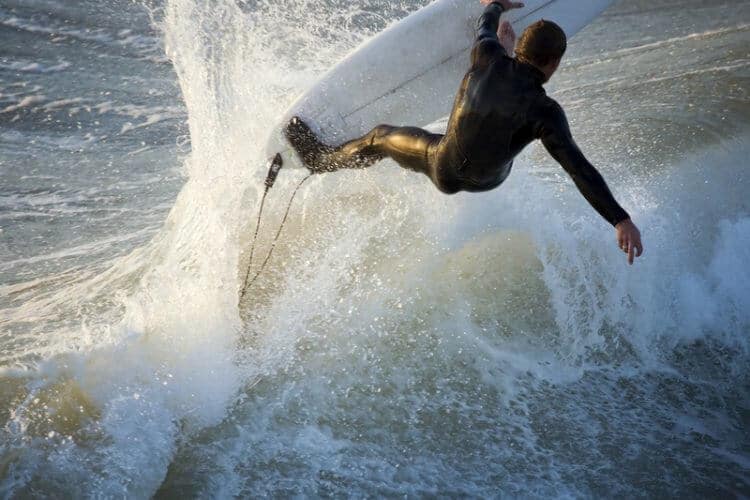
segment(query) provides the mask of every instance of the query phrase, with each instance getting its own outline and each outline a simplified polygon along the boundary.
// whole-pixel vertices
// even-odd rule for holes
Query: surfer
[[[523,32],[516,48],[516,36],[509,22],[500,23],[501,14],[507,10],[524,7],[522,3],[505,0],[480,0],[486,7],[479,21],[478,34],[471,52],[471,65],[459,88],[445,134],[434,134],[419,128],[379,125],[364,136],[334,147],[323,144],[305,122],[294,116],[285,129],[285,135],[312,173],[330,172],[343,168],[365,168],[388,156],[403,167],[427,175],[441,192],[451,194],[461,191],[477,192],[490,190],[500,185],[509,175],[515,156],[534,140],[540,139],[549,153],[568,173],[584,197],[601,216],[615,227],[618,245],[627,254],[630,265],[643,251],[640,232],[627,213],[616,201],[601,175],[588,161],[573,140],[564,111],[556,101],[546,95],[543,86],[555,72],[567,47],[566,35],[556,23],[544,20],[534,23]]]

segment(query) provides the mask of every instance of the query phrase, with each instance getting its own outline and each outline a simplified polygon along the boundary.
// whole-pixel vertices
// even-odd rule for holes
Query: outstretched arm
[[[632,265],[635,256],[641,256],[643,249],[638,229],[632,222],[626,211],[618,204],[601,175],[585,157],[576,144],[572,137],[566,117],[561,107],[556,102],[551,101],[545,112],[542,122],[540,137],[545,147],[550,154],[566,171],[570,175],[580,192],[597,212],[606,220],[616,228],[618,243],[621,249],[628,254],[628,261]]]
[[[481,64],[490,57],[497,54],[498,52],[502,55],[507,55],[506,51],[500,43],[498,39],[498,30],[500,23],[500,17],[504,11],[522,7],[525,5],[521,2],[514,2],[507,0],[479,0],[486,7],[478,22],[478,28],[477,35],[471,56],[472,65]]]

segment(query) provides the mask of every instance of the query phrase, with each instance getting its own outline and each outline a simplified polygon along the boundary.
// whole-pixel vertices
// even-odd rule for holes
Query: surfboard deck
[[[461,80],[469,67],[469,53],[475,38],[476,24],[485,7],[476,0],[438,0],[404,18],[362,44],[336,65],[291,105],[271,132],[266,147],[268,157],[280,154],[285,165],[302,165],[283,135],[283,128],[292,116],[299,116],[313,128],[323,142],[336,145],[364,134],[380,123],[395,125],[425,125],[448,115]],[[561,26],[569,38],[589,23],[611,4],[614,0],[526,0],[524,8],[511,10],[503,14],[503,20],[509,20],[519,35],[526,27],[542,18],[552,20]]]

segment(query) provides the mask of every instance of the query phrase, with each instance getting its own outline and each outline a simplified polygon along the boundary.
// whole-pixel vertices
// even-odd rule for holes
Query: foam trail
[[[504,489],[542,496],[568,491],[573,497],[603,492],[575,479],[583,459],[593,466],[610,447],[648,432],[654,421],[677,419],[668,398],[677,398],[690,424],[682,431],[651,429],[655,441],[638,441],[643,453],[658,457],[680,454],[685,463],[674,474],[689,474],[714,451],[694,449],[692,434],[698,425],[714,426],[722,449],[739,450],[730,436],[737,436],[736,424],[719,416],[699,417],[701,400],[718,390],[726,395],[747,362],[747,277],[734,266],[747,257],[748,229],[741,186],[730,187],[737,160],[747,153],[747,144],[734,142],[678,164],[663,180],[641,183],[638,189],[617,188],[623,203],[639,208],[632,214],[645,229],[648,254],[631,269],[614,243],[611,229],[597,218],[568,181],[546,183],[533,171],[528,157],[522,158],[501,193],[444,198],[408,175],[385,171],[353,174],[333,198],[306,200],[311,213],[325,214],[325,233],[314,224],[303,231],[303,239],[330,235],[312,261],[308,249],[293,250],[285,259],[284,287],[252,326],[257,336],[245,355],[258,361],[260,374],[271,381],[253,389],[233,414],[242,424],[239,436],[219,428],[211,434],[216,444],[191,450],[192,457],[218,464],[210,483],[225,485],[228,494],[271,494],[275,483],[256,476],[251,471],[274,457],[295,468],[300,491],[312,494],[321,483],[340,493],[339,484],[355,485],[365,491],[389,491],[384,484],[398,484],[401,492],[456,491],[479,495],[490,493],[493,482],[445,461],[455,449],[460,457],[478,453],[502,464]],[[727,205],[696,213],[693,207],[704,164],[709,163]],[[558,436],[573,432],[580,445],[570,457],[563,451],[571,442]],[[728,369],[716,371],[703,362],[717,355]],[[690,245],[700,224],[706,224],[700,248]],[[407,454],[396,443],[410,442],[419,453]],[[328,473],[337,474],[333,485],[316,479]],[[619,482],[606,471],[596,481]],[[467,434],[462,429],[469,421],[480,428]],[[632,477],[616,487],[630,492]],[[454,430],[435,431],[435,420]],[[549,479],[538,479],[542,471],[554,471]],[[347,468],[348,460],[360,464],[360,470]],[[607,455],[620,468],[628,463]],[[485,435],[481,422],[493,422]],[[716,228],[706,221],[724,219]],[[735,475],[742,459],[729,468]],[[281,401],[265,408],[264,401]]]
[[[65,431],[52,424],[45,438],[58,442],[59,450],[51,455],[51,471],[31,452],[25,458],[27,474],[14,488],[45,474],[53,492],[70,474],[80,479],[80,495],[88,491],[107,496],[122,494],[148,496],[164,478],[180,432],[220,422],[239,384],[233,352],[235,336],[240,325],[237,309],[238,232],[243,188],[253,180],[247,169],[259,157],[253,149],[261,134],[247,125],[257,121],[252,112],[252,82],[241,64],[250,56],[242,50],[253,50],[246,34],[228,29],[223,40],[195,44],[195,37],[205,37],[207,27],[200,25],[220,13],[237,16],[234,3],[203,5],[178,0],[167,4],[163,20],[169,55],[175,64],[190,117],[192,153],[185,166],[189,179],[180,193],[160,234],[136,257],[149,263],[137,286],[125,300],[125,317],[114,327],[94,325],[77,343],[84,348],[82,354],[61,354],[39,369],[27,400],[15,413],[12,436],[20,445],[35,420],[33,400],[53,400],[73,386],[84,395],[96,417],[79,419],[82,432],[93,440],[98,433],[108,444],[98,446],[94,454],[102,472],[89,468],[86,448],[69,440]],[[248,86],[233,87],[227,82],[248,82]],[[235,67],[226,63],[233,50]],[[119,265],[130,265],[127,258]]]
[[[74,283],[62,292],[91,299],[124,279],[132,289],[120,291],[120,304],[113,313],[87,319],[87,324],[36,351],[45,360],[32,369],[4,370],[4,375],[25,384],[24,395],[5,431],[20,474],[2,487],[7,495],[41,483],[48,491],[63,494],[149,497],[163,480],[179,440],[204,427],[219,424],[245,379],[235,350],[241,325],[237,309],[240,242],[248,215],[258,201],[265,160],[261,154],[269,123],[294,96],[288,94],[290,84],[281,75],[310,79],[334,56],[352,44],[354,35],[344,32],[325,47],[299,44],[308,62],[304,72],[289,69],[297,60],[287,47],[299,38],[311,38],[303,24],[322,25],[305,1],[280,9],[275,5],[262,5],[255,13],[244,13],[236,2],[173,0],[152,11],[164,30],[166,51],[176,70],[188,114],[192,151],[184,166],[188,178],[173,206],[162,229],[149,245],[118,261],[102,276]],[[40,422],[39,405],[64,419]],[[34,306],[28,303],[16,311],[20,316]],[[56,307],[58,297],[48,297],[49,309]],[[101,441],[92,451],[86,442]],[[342,10],[339,15],[348,16],[352,11]]]

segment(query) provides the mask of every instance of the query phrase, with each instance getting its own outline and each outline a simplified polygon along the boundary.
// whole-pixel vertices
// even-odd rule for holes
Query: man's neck
[[[530,73],[537,77],[541,84],[546,83],[551,75],[547,74],[544,69],[520,57],[516,57],[517,61],[528,69]]]

